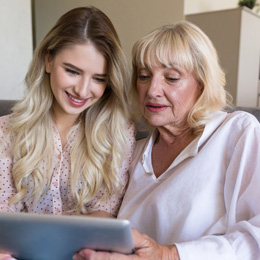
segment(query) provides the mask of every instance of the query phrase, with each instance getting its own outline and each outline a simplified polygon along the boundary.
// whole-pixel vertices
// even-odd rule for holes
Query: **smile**
[[[66,92],[67,94],[73,101],[81,103],[85,101],[87,100],[85,99],[78,99],[74,97],[70,94]]]
[[[66,92],[65,92],[68,98],[68,100],[72,106],[73,105],[75,107],[81,107],[85,105],[90,99],[90,98],[83,99],[77,98],[71,95],[70,93]]]

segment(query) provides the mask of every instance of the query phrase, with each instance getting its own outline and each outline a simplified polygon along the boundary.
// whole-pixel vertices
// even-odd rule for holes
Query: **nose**
[[[90,89],[91,81],[90,79],[86,78],[82,78],[74,88],[75,94],[77,94],[78,97],[82,98],[86,98],[88,95]]]
[[[147,94],[150,98],[154,98],[159,97],[163,95],[162,82],[161,83],[162,79],[158,76],[155,75],[151,78],[149,86],[147,93]]]

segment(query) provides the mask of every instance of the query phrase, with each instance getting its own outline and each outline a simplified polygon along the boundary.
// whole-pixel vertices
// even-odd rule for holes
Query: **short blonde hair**
[[[177,66],[184,68],[194,76],[198,84],[203,90],[201,95],[190,112],[188,118],[188,122],[191,128],[196,132],[200,132],[209,118],[209,114],[214,111],[222,109],[226,106],[228,102],[229,94],[225,91],[224,87],[226,83],[225,75],[219,63],[217,52],[211,41],[205,33],[192,23],[185,21],[181,21],[171,25],[165,25],[153,31],[135,43],[132,52],[132,63],[133,67],[132,82],[133,101],[138,101],[136,84],[138,67],[150,67],[158,63],[168,67],[173,66]]]

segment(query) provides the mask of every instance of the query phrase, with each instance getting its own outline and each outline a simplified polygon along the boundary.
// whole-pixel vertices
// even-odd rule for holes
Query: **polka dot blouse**
[[[71,167],[70,156],[70,152],[72,145],[79,130],[79,124],[71,131],[66,144],[62,150],[61,139],[57,130],[54,126],[53,129],[53,137],[55,148],[51,182],[49,189],[39,200],[35,208],[33,205],[33,201],[31,200],[24,202],[13,204],[9,206],[10,199],[15,195],[16,191],[12,177],[13,159],[11,151],[12,144],[10,140],[6,138],[11,115],[0,117],[0,174],[0,211],[15,212],[25,211],[25,212],[45,214],[75,214],[76,212],[71,211],[75,206],[70,189]],[[121,193],[112,196],[103,200],[99,200],[105,191],[102,187],[93,199],[87,203],[85,207],[88,213],[92,213],[99,210],[104,211],[114,216],[116,216],[121,203],[122,199],[128,180],[128,169],[130,165],[135,144],[134,132],[135,132],[134,126],[129,124],[127,132],[128,140],[131,148],[130,153],[124,161],[120,171],[120,175],[123,185]],[[43,171],[47,172],[47,164],[43,161],[41,165]]]

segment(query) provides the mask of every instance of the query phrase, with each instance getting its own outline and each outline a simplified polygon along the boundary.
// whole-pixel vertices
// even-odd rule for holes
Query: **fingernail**
[[[73,260],[78,260],[79,259],[77,255],[74,255],[73,258]]]

